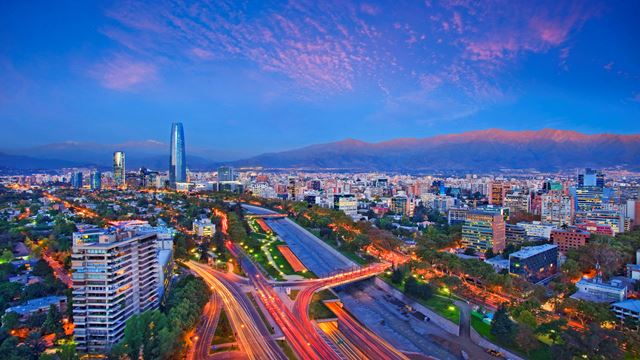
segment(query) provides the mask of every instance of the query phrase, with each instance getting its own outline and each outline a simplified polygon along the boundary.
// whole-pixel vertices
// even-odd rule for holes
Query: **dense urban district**
[[[113,170],[73,169],[0,177],[0,353],[3,359],[442,359],[640,359],[640,199],[640,176],[618,169],[567,169],[566,173],[517,175],[416,176],[374,173],[347,174],[220,167],[216,172],[187,171],[182,124],[173,125],[169,171],[127,170],[125,152],[115,152]]]

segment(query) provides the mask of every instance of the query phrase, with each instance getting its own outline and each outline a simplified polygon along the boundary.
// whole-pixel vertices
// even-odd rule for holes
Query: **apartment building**
[[[157,307],[159,303],[158,289],[160,285],[159,274],[159,266],[157,254],[156,233],[139,233],[114,229],[87,228],[73,234],[72,261],[74,336],[79,353],[105,353],[123,337],[125,323],[131,316]]]

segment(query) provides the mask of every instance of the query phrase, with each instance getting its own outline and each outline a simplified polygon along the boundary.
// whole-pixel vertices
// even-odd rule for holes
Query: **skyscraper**
[[[71,181],[71,185],[74,189],[75,188],[79,189],[83,187],[83,176],[82,172],[75,172],[72,174]]]
[[[91,190],[100,190],[101,188],[101,173],[99,170],[95,170],[95,171],[91,173],[90,183],[91,187]]]
[[[124,188],[126,185],[126,180],[125,157],[125,153],[121,151],[115,151],[113,157],[113,162],[114,180],[116,187],[120,188]]]
[[[186,165],[186,159],[184,135],[182,122],[172,123],[170,150],[169,180],[172,187],[175,187],[176,182],[187,182]]]
[[[235,179],[235,175],[234,170],[232,167],[228,166],[222,166],[218,168],[217,175],[218,181],[234,181]]]

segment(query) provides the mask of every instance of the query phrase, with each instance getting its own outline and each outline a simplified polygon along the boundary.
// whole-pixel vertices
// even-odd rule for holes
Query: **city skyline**
[[[345,2],[314,5],[305,2],[202,5],[190,7],[178,1],[172,8],[165,3],[45,4],[36,10],[26,5],[2,3],[0,34],[0,78],[5,85],[0,96],[0,118],[11,130],[2,139],[5,149],[88,139],[101,144],[167,139],[160,125],[182,119],[192,146],[242,153],[247,155],[351,138],[373,142],[402,137],[420,137],[490,128],[518,130],[550,127],[592,133],[639,133],[638,56],[632,15],[638,11],[637,2],[490,2],[474,5],[445,2],[404,7],[389,3]],[[20,31],[25,23],[37,23],[41,26]],[[144,7],[144,15],[135,15]]]

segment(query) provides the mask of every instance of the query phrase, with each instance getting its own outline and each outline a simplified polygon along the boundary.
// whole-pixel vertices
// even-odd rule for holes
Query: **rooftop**
[[[5,310],[5,313],[14,312],[20,315],[26,315],[34,312],[39,310],[48,308],[51,304],[57,304],[68,299],[64,296],[49,296],[30,300],[23,304],[18,306],[10,307]]]
[[[542,244],[544,245],[534,246],[524,247],[520,250],[511,254],[510,253],[510,257],[522,258],[527,258],[538,254],[558,247],[557,245],[549,244]]]
[[[630,299],[628,300],[617,302],[612,304],[612,307],[620,308],[623,309],[628,310],[635,313],[640,313],[640,300],[634,299]]]

